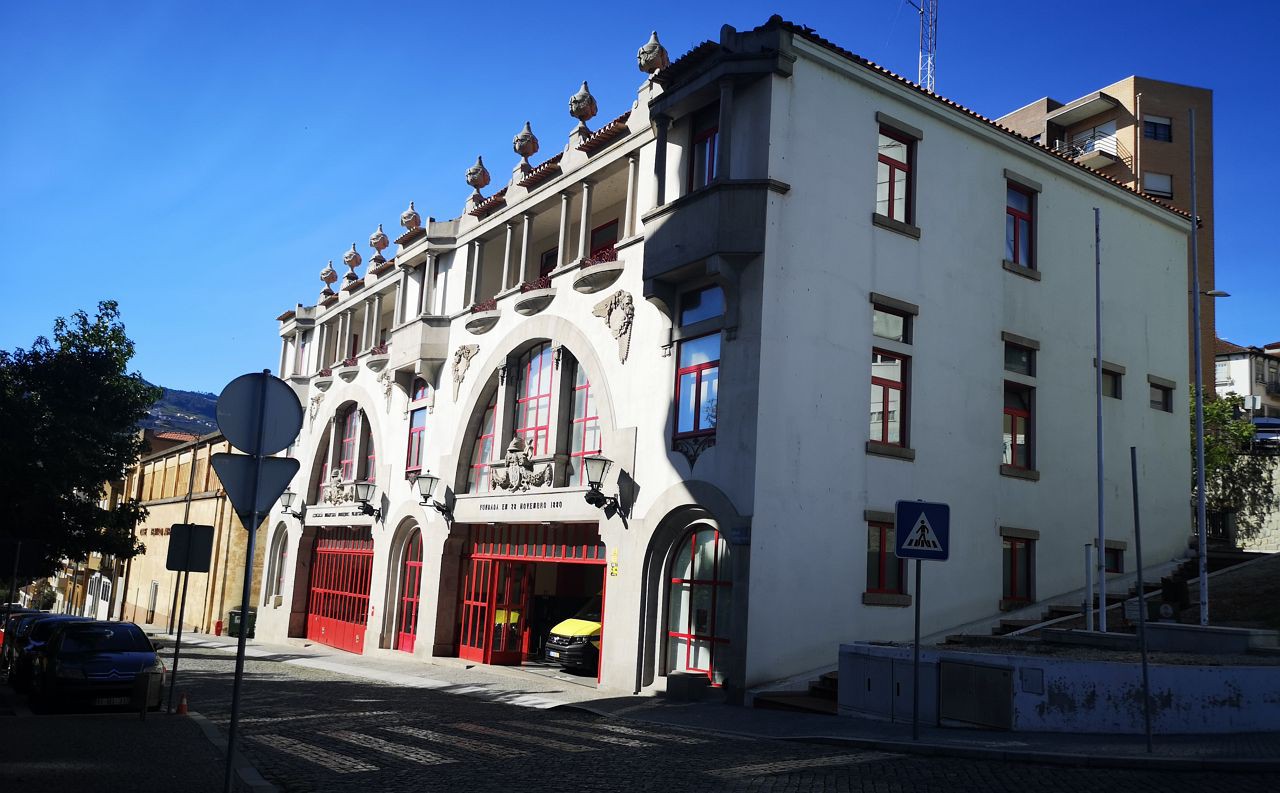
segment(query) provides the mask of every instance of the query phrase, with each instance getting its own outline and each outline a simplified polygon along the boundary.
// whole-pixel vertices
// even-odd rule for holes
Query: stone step
[[[806,692],[798,692],[780,691],[778,692],[766,692],[756,695],[753,702],[755,708],[795,712],[815,713],[836,716],[838,708],[836,700],[816,697]]]

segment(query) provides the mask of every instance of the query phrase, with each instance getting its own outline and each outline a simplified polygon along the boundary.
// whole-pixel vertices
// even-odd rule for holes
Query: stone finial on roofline
[[[332,284],[335,283],[338,277],[337,273],[333,266],[333,261],[329,260],[328,264],[322,270],[319,277],[325,285],[322,293],[322,297],[329,297],[335,294],[331,288]]]
[[[343,262],[351,271],[344,276],[344,282],[351,282],[359,280],[355,273],[355,269],[362,263],[362,258],[356,248],[356,243],[352,242],[351,250],[345,253],[343,257]]]
[[[639,49],[637,53],[638,66],[641,71],[651,75],[662,69],[667,68],[670,64],[668,53],[664,46],[659,42],[657,32],[653,31],[648,42]]]
[[[528,159],[539,151],[539,142],[536,136],[532,133],[530,122],[526,121],[523,130],[513,138],[513,150],[522,158],[516,169],[522,174],[527,174],[533,169]]]
[[[410,200],[409,207],[400,215],[400,224],[409,232],[415,231],[421,227],[422,221],[421,217],[414,207],[414,202]]]
[[[483,163],[482,157],[478,156],[475,164],[467,169],[465,173],[465,179],[467,184],[472,187],[474,191],[471,198],[474,202],[478,203],[484,199],[480,191],[490,183],[490,175]]]
[[[585,123],[598,113],[597,102],[589,91],[587,82],[584,81],[580,89],[569,100],[569,111],[571,116],[579,120],[579,125],[576,131],[581,134],[590,132]]]
[[[374,249],[375,253],[371,260],[376,265],[382,265],[386,260],[381,253],[390,245],[390,240],[383,230],[382,224],[379,224],[376,231],[369,237],[369,246]]]

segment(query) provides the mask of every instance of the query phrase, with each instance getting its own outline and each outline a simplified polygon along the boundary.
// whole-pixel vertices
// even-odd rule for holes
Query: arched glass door
[[[421,531],[415,530],[405,544],[401,569],[401,580],[395,649],[410,653],[414,651],[420,604],[421,572],[422,564],[422,538]]]
[[[714,679],[717,659],[729,645],[731,592],[727,543],[717,530],[705,525],[696,527],[687,533],[676,546],[671,572],[668,602],[667,671],[685,671],[702,672]]]

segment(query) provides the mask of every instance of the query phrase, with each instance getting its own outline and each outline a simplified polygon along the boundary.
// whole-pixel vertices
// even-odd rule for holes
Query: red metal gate
[[[491,591],[491,579],[496,562],[490,559],[472,558],[467,565],[462,594],[462,620],[460,650],[459,654],[463,659],[486,663],[486,639],[491,621],[488,617]]]
[[[307,638],[343,650],[358,653],[363,651],[368,618],[370,581],[373,558],[373,542],[369,528],[340,527],[319,530],[313,552],[307,620]]]
[[[414,652],[419,609],[422,560],[422,537],[420,531],[415,531],[405,548],[404,562],[402,566],[400,610],[397,622],[398,629],[395,642],[395,648],[408,653]]]

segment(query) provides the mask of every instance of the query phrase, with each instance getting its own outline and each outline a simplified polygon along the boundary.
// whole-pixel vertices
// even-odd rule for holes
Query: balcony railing
[[[549,289],[551,285],[551,278],[549,273],[538,278],[522,283],[520,287],[520,292],[525,293],[533,291]]]
[[[371,348],[370,353],[373,355],[386,355],[389,351],[389,342],[384,342]]]
[[[584,266],[588,266],[598,264],[617,261],[618,255],[616,250],[612,244],[596,251],[584,261]]]
[[[470,309],[471,314],[477,313],[488,312],[497,310],[497,301],[496,296],[485,300],[479,301],[472,305]]]
[[[1059,140],[1054,142],[1053,151],[1080,161],[1089,166],[1092,161],[1130,161],[1130,152],[1119,143],[1114,133],[1100,133],[1096,132],[1073,137],[1069,141]]]
[[[342,366],[347,367],[353,367],[357,365],[358,361],[357,356],[352,356],[347,358],[342,361]]]

